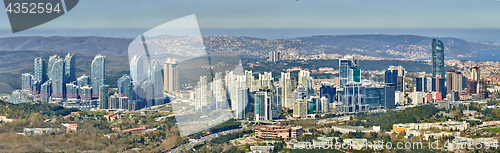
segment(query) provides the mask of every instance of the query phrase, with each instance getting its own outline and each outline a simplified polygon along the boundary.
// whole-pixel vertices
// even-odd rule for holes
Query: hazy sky
[[[149,29],[169,21],[192,14],[196,15],[201,29],[294,29],[298,28],[303,29],[465,29],[500,29],[500,0],[494,0],[367,0],[363,1],[357,0],[237,0],[180,0],[176,1],[166,0],[80,0],[79,4],[70,12],[54,20],[42,25],[25,31],[29,32],[38,30],[63,29]],[[0,15],[0,29],[10,29],[7,13],[3,11]]]
[[[412,1],[390,0],[368,0],[364,1],[354,0],[317,0],[311,1],[301,0],[297,1],[293,0],[183,0],[179,1],[157,0],[80,0],[78,5],[64,16],[38,27],[40,29],[64,28],[69,29],[86,29],[93,28],[97,29],[116,28],[149,28],[167,21],[192,14],[196,14],[201,28],[500,28],[500,1],[490,0],[417,0]],[[9,28],[7,13],[0,13],[0,28]]]

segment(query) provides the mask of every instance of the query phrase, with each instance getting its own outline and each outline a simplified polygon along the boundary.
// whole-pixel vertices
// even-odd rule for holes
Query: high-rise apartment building
[[[134,56],[130,62],[130,74],[133,84],[137,86],[140,85],[145,78],[144,69],[145,71],[144,61],[143,57],[140,55],[134,55]]]
[[[21,78],[22,82],[21,87],[22,90],[29,90],[33,89],[31,87],[33,79],[33,76],[32,75],[28,73],[23,73],[25,74],[22,74]]]
[[[245,70],[245,74],[246,86],[251,92],[252,90],[252,89],[254,78],[252,71],[253,70]]]
[[[92,62],[91,67],[91,85],[93,90],[92,93],[92,98],[98,98],[99,96],[99,91],[101,86],[105,85],[105,56],[101,55],[97,55]]]
[[[76,61],[75,57],[73,53],[68,53],[65,58],[64,60],[65,66],[65,76],[66,82],[70,82],[77,81],[76,78]]]
[[[272,76],[272,72],[264,72],[263,74],[259,74],[259,81],[261,85],[261,87],[265,87],[269,88],[274,85],[272,83],[273,79],[274,80]]]
[[[222,76],[222,72],[216,72],[215,75],[211,84],[211,89],[212,93],[215,98],[214,105],[215,103],[216,110],[222,109],[225,104],[226,100],[224,99],[225,93],[223,93],[223,87]],[[232,90],[228,88],[229,92],[232,92]]]
[[[48,81],[44,82],[46,83],[41,84],[40,90],[40,94],[41,102],[49,102],[51,95],[51,90],[52,92],[51,86],[51,82],[50,80]]]
[[[52,79],[52,75],[51,77],[52,71],[51,73],[53,65],[54,64],[56,60],[60,59],[60,57],[59,56],[55,54],[55,55],[50,56],[49,59],[47,67],[47,71],[48,79]]]
[[[36,81],[43,83],[47,80],[46,73],[47,73],[47,69],[46,65],[45,60],[40,57],[38,57],[34,59],[34,79],[33,77],[34,81],[32,82],[38,82]]]
[[[293,102],[292,85],[290,73],[281,72],[281,76],[279,84],[281,88],[281,92],[280,90],[281,96],[278,98],[281,98],[282,106],[283,107],[292,108],[293,106]]]
[[[152,90],[154,97],[155,105],[159,105],[164,104],[164,82],[163,84],[164,79],[162,73],[162,69],[163,67],[161,62],[157,60],[153,60],[150,65],[149,72],[149,78],[151,82],[153,85],[153,92]]]
[[[132,79],[128,76],[122,76],[122,77],[118,79],[118,96],[120,99],[121,97],[120,102],[121,109],[124,109],[131,110],[132,106],[132,100],[134,100],[134,96]],[[127,102],[122,102],[125,101]]]
[[[195,88],[195,110],[199,111],[203,111],[204,109],[203,110],[204,106],[206,108],[208,104],[207,87],[207,76],[200,76],[200,80]]]
[[[269,60],[273,62],[279,62],[281,58],[281,53],[278,51],[270,51],[269,54]]]
[[[102,85],[101,87],[100,85],[98,92],[99,90],[99,108],[102,109],[109,109],[108,101],[109,97],[109,85]]]
[[[52,89],[52,97],[57,98],[65,98],[66,94],[65,71],[65,65],[64,60],[60,59],[56,59],[53,64],[52,67],[51,71]]]
[[[173,92],[178,89],[179,89],[179,73],[178,58],[167,58],[165,62],[164,69],[164,90],[167,92]]]

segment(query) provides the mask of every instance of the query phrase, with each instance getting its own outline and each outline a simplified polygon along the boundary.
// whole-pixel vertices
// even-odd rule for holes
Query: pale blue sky
[[[205,29],[297,29],[426,29],[495,29],[500,28],[500,1],[490,0],[415,0],[411,1],[403,0],[315,0],[212,0],[182,0],[176,1],[164,0],[80,0],[79,4],[70,12],[52,21],[26,31],[31,31],[51,29],[149,29],[166,22],[192,14],[196,14],[200,28]],[[6,12],[0,14],[0,29],[10,29]]]

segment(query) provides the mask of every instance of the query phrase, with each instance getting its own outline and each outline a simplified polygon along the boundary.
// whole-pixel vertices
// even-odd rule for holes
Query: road
[[[212,139],[222,135],[231,134],[229,133],[239,132],[243,131],[246,127],[243,128],[235,129],[234,129],[211,134],[200,138],[200,139],[190,142],[187,144],[185,144],[181,145],[174,149],[166,152],[169,152],[174,153],[185,152],[189,150],[192,150],[194,146],[208,142],[212,140]]]

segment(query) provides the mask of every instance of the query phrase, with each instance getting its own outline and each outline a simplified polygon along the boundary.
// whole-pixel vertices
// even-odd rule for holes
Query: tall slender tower
[[[225,100],[223,97],[225,95],[223,92],[223,91],[222,72],[217,72],[216,74],[215,72],[215,77],[212,82],[211,84],[211,88],[213,95],[214,97],[215,95],[215,105],[217,110],[221,109],[223,107]]]
[[[49,59],[47,67],[48,73],[47,71],[48,79],[52,79],[52,75],[51,77],[52,72],[51,72],[53,65],[54,64],[56,60],[60,58],[59,56],[55,54],[55,55],[50,56]]]
[[[34,59],[34,82],[37,81],[44,83],[47,79],[46,75],[47,71],[47,69],[46,65],[45,60],[40,57],[38,57]]]
[[[164,90],[167,92],[173,92],[178,89],[179,89],[179,73],[178,58],[167,58],[165,62],[164,69]]]
[[[92,62],[91,67],[91,83],[93,91],[92,92],[92,97],[94,98],[98,98],[99,96],[99,90],[101,86],[105,85],[105,56],[101,55],[97,55]]]
[[[252,91],[252,87],[254,78],[252,72],[252,70],[245,70],[245,74],[246,80],[245,78],[246,82],[246,87],[250,89],[250,91]]]
[[[436,77],[436,75],[441,75],[441,77],[443,77],[445,76],[444,63],[444,47],[443,42],[437,39],[433,39],[432,46],[432,73],[433,77]]]
[[[134,85],[138,86],[145,79],[144,76],[144,61],[143,57],[139,55],[135,55],[130,62],[130,76],[132,77],[132,81]]]
[[[292,85],[291,80],[290,73],[287,73],[281,72],[280,85],[282,87],[281,92],[281,102],[282,102],[281,106],[284,107],[292,108],[293,107],[292,94]]]
[[[109,109],[108,101],[109,97],[108,93],[109,91],[109,86],[107,85],[102,85],[101,87],[100,85],[98,92],[99,90],[98,94],[99,100],[99,108],[102,109]]]
[[[161,63],[157,60],[153,60],[150,66],[149,71],[150,69],[149,73],[150,79],[153,85],[154,90],[153,88],[154,95],[155,105],[159,105],[164,103],[164,88],[163,77],[161,72],[162,68],[162,63]]]
[[[65,61],[65,71],[66,83],[69,82],[77,81],[76,78],[76,63],[75,58],[73,53],[68,53],[65,58],[64,63]]]
[[[65,74],[65,64],[63,60],[61,59],[56,59],[54,62],[54,63],[51,70],[52,90],[52,97],[59,98],[65,98],[66,94]]]

